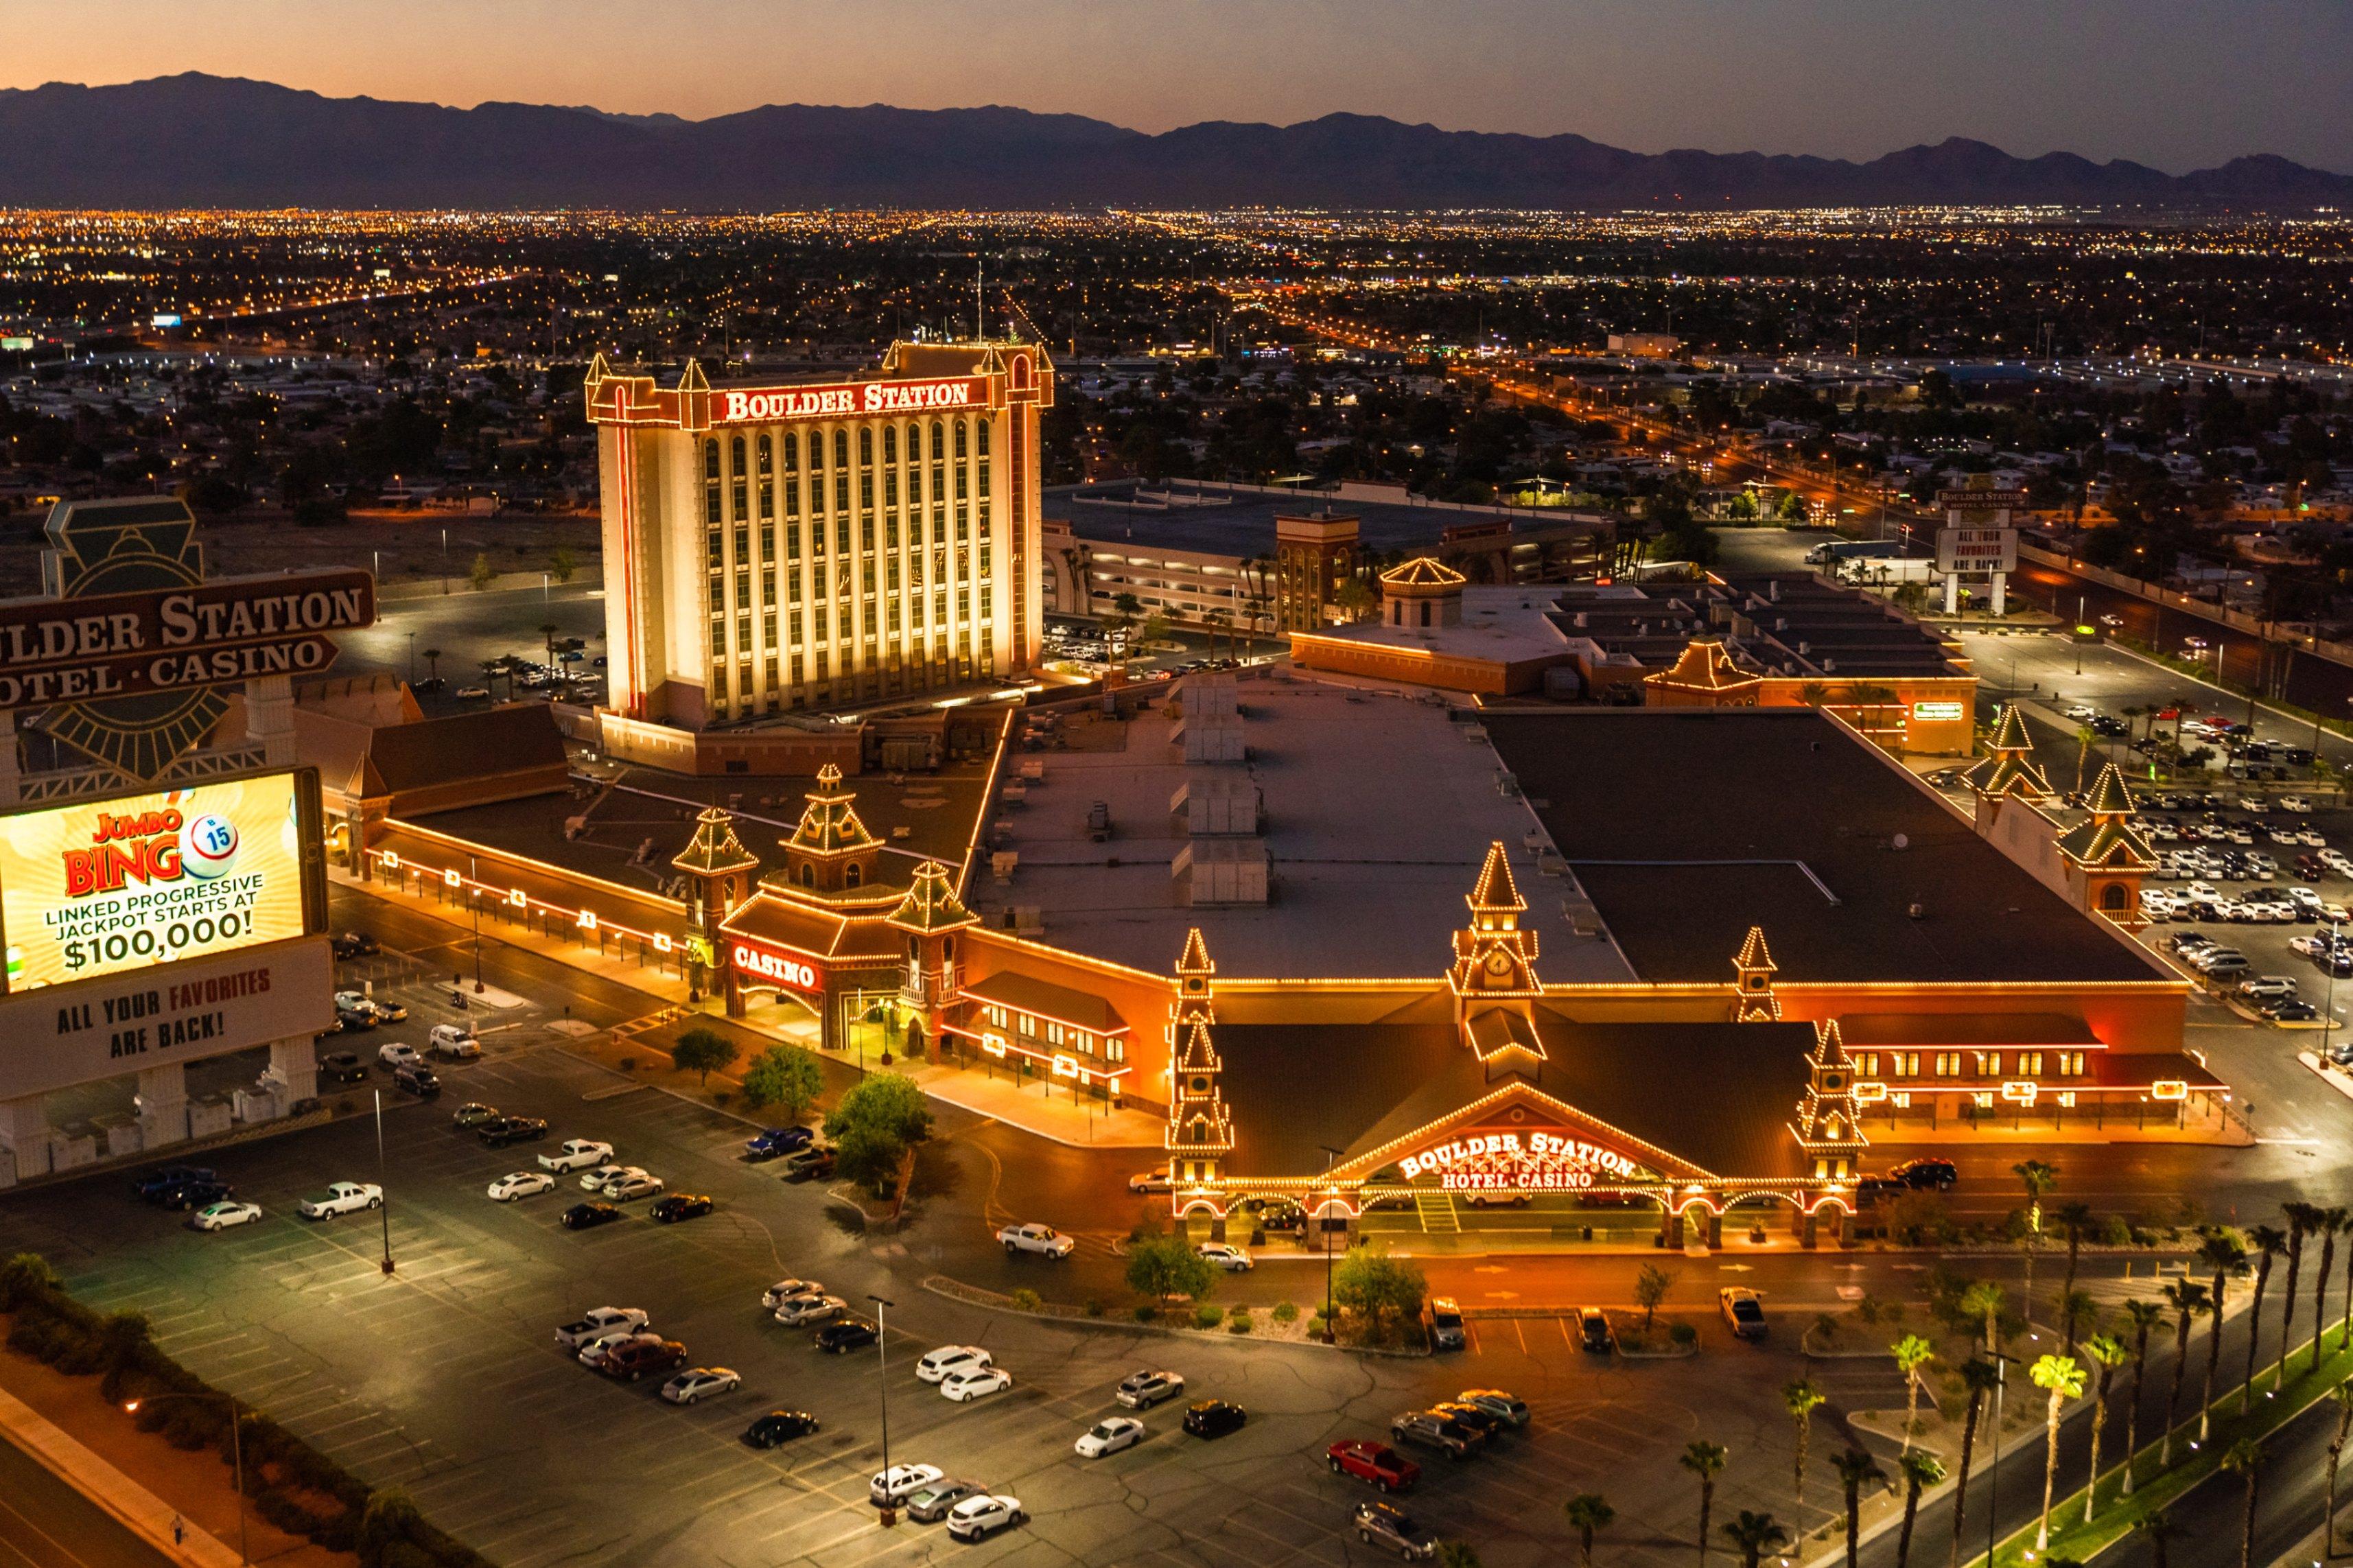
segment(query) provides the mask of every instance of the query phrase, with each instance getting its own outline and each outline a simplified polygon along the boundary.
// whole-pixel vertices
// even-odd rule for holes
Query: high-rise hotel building
[[[613,372],[600,355],[586,379],[587,416],[598,428],[607,603],[609,710],[622,718],[691,731],[797,710],[871,703],[1008,677],[1035,663],[1042,625],[1039,590],[1039,411],[1052,402],[1052,366],[1039,345],[1008,342],[893,343],[875,373],[845,380],[712,386],[691,362],[674,388]]]

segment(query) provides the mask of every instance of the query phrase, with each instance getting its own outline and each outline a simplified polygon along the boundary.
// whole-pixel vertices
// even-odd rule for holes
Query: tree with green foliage
[[[1335,1307],[1353,1312],[1377,1335],[1419,1316],[1428,1287],[1422,1270],[1409,1260],[1377,1255],[1365,1248],[1352,1249],[1337,1266],[1333,1278],[1332,1295]]]
[[[497,574],[486,552],[478,552],[468,574],[470,584],[477,592],[486,591],[495,579]]]
[[[1886,1479],[1885,1473],[1873,1456],[1857,1447],[1850,1449],[1832,1459],[1833,1468],[1840,1479],[1844,1505],[1847,1568],[1857,1568],[1859,1554],[1861,1491],[1865,1484],[1883,1482]]]
[[[1591,1568],[1593,1542],[1598,1531],[1608,1526],[1614,1519],[1614,1510],[1599,1493],[1587,1493],[1572,1497],[1564,1506],[1568,1523],[1578,1534],[1580,1548],[1580,1568]]]
[[[2211,1420],[2221,1348],[2221,1330],[2225,1313],[2228,1281],[2249,1273],[2246,1251],[2239,1237],[2226,1226],[2209,1227],[2196,1255],[2196,1261],[2212,1271],[2207,1361],[2201,1395],[2198,1440],[2201,1445],[2211,1436]]]
[[[837,1169],[846,1179],[866,1184],[881,1196],[910,1151],[931,1136],[933,1121],[921,1089],[912,1079],[897,1073],[879,1072],[867,1076],[845,1093],[824,1124],[825,1134],[836,1144]]]
[[[2042,1199],[2055,1186],[2059,1173],[2054,1164],[2040,1160],[2028,1160],[2012,1165],[2012,1173],[2021,1180],[2028,1197],[2027,1222],[2022,1242],[2025,1252],[2025,1271],[2021,1298],[2022,1309],[2031,1328],[2033,1293],[2032,1281],[2034,1249],[2042,1237]]]
[[[2085,1490],[2084,1522],[2089,1524],[2094,1517],[2102,1437],[2107,1413],[2107,1405],[2116,1368],[2129,1356],[2121,1341],[2107,1333],[2095,1333],[2084,1342],[2084,1350],[2098,1371],[2094,1398],[2090,1440],[2089,1478]],[[2126,1462],[2128,1468],[2132,1455],[2127,1447]]]
[[[2134,1473],[2129,1458],[2137,1450],[2137,1417],[2145,1379],[2148,1342],[2151,1332],[2163,1324],[2165,1314],[2163,1306],[2132,1298],[2123,1304],[2124,1321],[2130,1326],[2134,1332],[2132,1393],[2126,1405],[2126,1422],[2125,1447],[2128,1460],[2124,1469],[2119,1496],[2131,1497],[2134,1488]]]
[[[787,1122],[797,1122],[804,1112],[816,1101],[823,1087],[823,1068],[815,1054],[803,1047],[792,1044],[771,1046],[753,1060],[744,1075],[743,1091],[745,1106],[756,1110],[777,1105]]]
[[[1804,1503],[1804,1484],[1812,1413],[1826,1402],[1827,1397],[1811,1380],[1800,1379],[1785,1384],[1781,1392],[1785,1405],[1795,1427],[1794,1493],[1797,1515],[1802,1519]]]
[[[1789,1532],[1768,1513],[1741,1510],[1735,1521],[1725,1523],[1721,1530],[1741,1552],[1743,1568],[1757,1568],[1764,1553],[1781,1552],[1790,1544]]]
[[[1689,1442],[1677,1462],[1696,1477],[1700,1485],[1698,1545],[1701,1568],[1704,1568],[1709,1545],[1708,1528],[1716,1479],[1725,1467],[1728,1455],[1725,1446],[1702,1439]],[[1752,1555],[1748,1561],[1752,1568],[1755,1561]],[[1728,1535],[1732,1527],[1725,1526]]]
[[[568,584],[576,573],[576,560],[568,547],[558,546],[551,552],[549,563],[550,574],[557,584]]]
[[[2040,1554],[2048,1548],[2050,1516],[2055,1480],[2057,1440],[2065,1399],[2081,1396],[2086,1382],[2082,1367],[2070,1357],[2047,1353],[2037,1360],[2029,1372],[2033,1384],[2047,1391],[2046,1423],[2046,1470],[2035,1551]]]
[[[695,1028],[681,1034],[673,1045],[670,1052],[676,1070],[698,1072],[700,1085],[706,1088],[709,1074],[713,1070],[723,1071],[738,1058],[739,1047],[732,1041],[710,1029]]]
[[[1952,1568],[1959,1568],[1966,1520],[1966,1498],[1974,1446],[1983,1411],[2002,1381],[1999,1363],[1984,1356],[1974,1356],[1959,1368],[1959,1375],[1968,1395],[1957,1471],[1950,1562]]]
[[[2288,1233],[2268,1224],[2249,1227],[2245,1238],[2255,1259],[2253,1289],[2250,1306],[2249,1336],[2244,1379],[2242,1388],[2241,1415],[2244,1415],[2252,1409],[2253,1383],[2259,1362],[2263,1303],[2276,1258],[2291,1247]],[[2291,1315],[2295,1293],[2292,1279],[2284,1291]],[[2303,1223],[2291,1214],[2291,1225],[2297,1227],[2295,1241],[2300,1247]],[[2283,1324],[2280,1362],[2284,1363],[2286,1325]],[[2288,1207],[2310,1209],[2310,1205],[2293,1205]]]
[[[1808,520],[1808,511],[1804,502],[1795,490],[1786,491],[1776,513],[1776,518],[1786,525],[1801,527]]]
[[[2228,1448],[2218,1462],[2222,1469],[2243,1478],[2244,1483],[2241,1562],[2241,1568],[2253,1568],[2252,1556],[2258,1497],[2259,1470],[2266,1454],[2261,1443],[2253,1437],[2241,1437]]]
[[[1151,1296],[1162,1305],[1179,1296],[1198,1300],[1207,1295],[1215,1281],[1215,1270],[1182,1237],[1151,1236],[1131,1242],[1125,1279],[1131,1289],[1140,1294]]]
[[[2160,1451],[2160,1466],[2170,1466],[2178,1405],[2188,1363],[2189,1338],[2195,1320],[2211,1310],[2211,1303],[2205,1285],[2186,1279],[2180,1282],[2164,1287],[2161,1292],[2175,1312],[2176,1353],[2166,1410],[2165,1425]]]
[[[1920,1494],[1924,1489],[1940,1482],[1945,1478],[1946,1468],[1941,1459],[1926,1449],[1914,1449],[1904,1453],[1898,1461],[1904,1487],[1905,1503],[1897,1546],[1896,1568],[1907,1568]]]
[[[1907,1406],[1902,1452],[1909,1453],[1917,1424],[1917,1405],[1923,1373],[1936,1355],[1933,1344],[1920,1335],[1906,1333],[1890,1347],[1899,1372],[1905,1380]]]
[[[1651,1328],[1657,1310],[1668,1297],[1675,1282],[1675,1275],[1653,1265],[1645,1264],[1640,1271],[1634,1288],[1635,1301],[1644,1310],[1643,1331],[1646,1335]]]

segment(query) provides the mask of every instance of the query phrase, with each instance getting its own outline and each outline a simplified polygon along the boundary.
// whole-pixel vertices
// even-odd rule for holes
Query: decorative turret
[[[2129,789],[2119,768],[2112,762],[2104,767],[2086,803],[2087,818],[2057,837],[2055,847],[2067,864],[2069,882],[2084,909],[2124,925],[2141,924],[2139,895],[2142,880],[2158,863],[2148,844],[2131,824],[2134,808]]]
[[[1817,1022],[1815,1048],[1808,1054],[1809,1083],[1789,1130],[1812,1160],[1815,1177],[1852,1177],[1869,1142],[1860,1129],[1860,1110],[1854,1093],[1852,1063],[1845,1050],[1836,1020]]]
[[[684,874],[688,886],[686,902],[690,931],[691,985],[702,987],[707,971],[724,971],[723,955],[715,936],[721,924],[749,894],[759,862],[733,834],[732,815],[714,805],[698,814],[696,830],[670,865]]]
[[[1179,997],[1172,1009],[1172,1080],[1169,1114],[1164,1140],[1171,1184],[1180,1189],[1215,1181],[1233,1146],[1232,1126],[1219,1087],[1222,1065],[1212,1042],[1209,977],[1214,972],[1198,927],[1190,931],[1177,967]]]
[[[917,868],[908,891],[885,921],[903,934],[905,952],[900,1001],[913,1016],[907,1019],[909,1056],[918,1055],[925,1043],[940,1040],[947,1013],[958,996],[961,986],[957,931],[977,923],[979,919],[959,900],[949,869],[939,861],[924,860]]]
[[[1512,877],[1504,844],[1492,842],[1474,889],[1466,898],[1472,922],[1453,935],[1454,962],[1447,978],[1456,999],[1456,1016],[1464,1042],[1493,1070],[1535,1071],[1546,1055],[1534,1025],[1532,1002],[1544,994],[1533,966],[1538,950],[1535,932],[1520,929],[1519,917],[1527,910]]]
[[[807,796],[807,804],[793,835],[781,842],[786,851],[785,875],[787,887],[821,892],[855,892],[872,884],[875,861],[881,847],[861,822],[854,807],[855,793],[842,788],[840,768],[828,762],[818,771],[816,789]]]
[[[2032,761],[2033,742],[2026,728],[2020,706],[2014,701],[2006,707],[1989,747],[1989,755],[1968,771],[1964,778],[1981,802],[2017,799],[2034,805],[2045,803],[2054,796],[2044,772]]]
[[[1742,707],[1757,705],[1763,678],[1739,668],[1720,637],[1705,637],[1692,639],[1671,668],[1644,677],[1645,705],[1662,707]]]
[[[1777,967],[1770,956],[1761,926],[1752,926],[1735,961],[1737,988],[1734,1016],[1736,1022],[1779,1022],[1782,1014],[1774,988]]]

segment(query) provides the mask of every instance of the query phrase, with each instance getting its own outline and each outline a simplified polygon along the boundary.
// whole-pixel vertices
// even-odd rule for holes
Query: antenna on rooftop
[[[985,308],[983,293],[983,259],[977,252],[976,258],[976,337],[985,342]]]

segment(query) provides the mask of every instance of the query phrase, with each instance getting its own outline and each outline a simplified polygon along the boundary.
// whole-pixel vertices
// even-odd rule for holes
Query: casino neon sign
[[[1409,1180],[1435,1173],[1443,1190],[1577,1191],[1614,1183],[1651,1179],[1641,1167],[1618,1152],[1587,1142],[1540,1130],[1471,1134],[1406,1157],[1399,1162],[1400,1173]]]
[[[733,962],[740,973],[764,978],[791,988],[807,991],[819,990],[819,981],[813,965],[739,942],[733,944],[732,952]]]
[[[986,384],[982,378],[965,377],[922,381],[872,381],[833,385],[765,390],[730,390],[716,394],[720,422],[730,424],[782,422],[828,417],[845,417],[978,406],[984,401]]]

